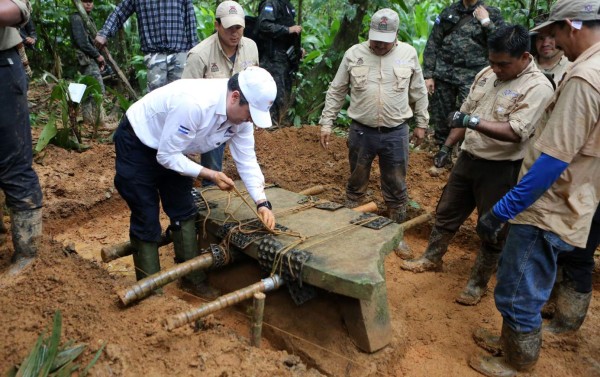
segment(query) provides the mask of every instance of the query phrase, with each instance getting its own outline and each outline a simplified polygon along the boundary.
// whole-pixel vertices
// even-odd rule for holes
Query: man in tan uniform
[[[397,41],[397,33],[399,21],[397,13],[390,9],[381,9],[372,16],[368,41],[352,46],[345,54],[336,75],[327,92],[325,106],[320,119],[322,147],[327,148],[333,123],[344,102],[350,88],[351,96],[348,114],[352,119],[348,139],[350,169],[351,173],[346,189],[348,207],[358,206],[365,198],[368,185],[371,166],[375,157],[379,156],[382,192],[391,219],[399,223],[405,221],[408,197],[405,179],[408,163],[408,147],[409,129],[407,121],[414,116],[416,121],[415,137],[420,140],[424,137],[429,118],[427,93],[416,50],[410,45]]]
[[[600,199],[600,0],[561,0],[552,7],[549,20],[533,30],[549,30],[569,60],[573,62],[548,106],[536,131],[537,138],[527,152],[523,163],[520,182],[488,212],[481,217],[477,227],[480,237],[494,243],[504,222],[511,220],[511,225],[499,266],[495,294],[496,306],[503,318],[501,337],[497,340],[505,354],[501,357],[475,357],[469,362],[473,368],[488,376],[510,375],[533,368],[539,356],[542,337],[541,308],[549,297],[555,278],[557,256],[573,252],[574,247],[585,248],[593,217]]]
[[[570,65],[570,63],[566,56],[564,56],[564,52],[556,47],[556,43],[554,38],[546,29],[532,33],[535,43],[535,62],[542,72],[553,79],[557,86],[566,71]]]
[[[15,276],[32,263],[37,254],[42,233],[42,194],[37,175],[32,167],[32,141],[27,98],[28,80],[16,46],[21,43],[21,37],[16,27],[26,24],[30,16],[31,8],[28,1],[18,0],[0,0],[0,136],[0,188],[6,195],[6,205],[10,210],[12,239],[14,247],[11,267],[2,275],[6,277]]]
[[[259,60],[257,45],[251,38],[242,37],[245,25],[245,14],[243,8],[236,1],[223,1],[217,8],[215,15],[216,19],[214,24],[216,32],[189,51],[182,78],[228,78],[250,66],[259,66]],[[225,143],[219,147],[201,155],[201,165],[217,171],[221,171]],[[209,180],[203,180],[203,186],[213,185]]]
[[[443,257],[453,236],[476,207],[480,215],[489,210],[516,182],[526,146],[542,113],[539,109],[544,107],[554,93],[551,83],[536,66],[529,52],[530,38],[528,30],[519,25],[502,25],[488,40],[490,66],[482,70],[476,77],[469,94],[460,111],[453,114],[450,120],[451,132],[443,147],[450,148],[463,138],[462,149],[438,203],[435,222],[427,248],[420,258],[402,262],[401,268],[414,272],[441,270]],[[488,282],[496,268],[502,245],[483,241],[466,287],[456,299],[459,304],[476,305],[486,291]]]

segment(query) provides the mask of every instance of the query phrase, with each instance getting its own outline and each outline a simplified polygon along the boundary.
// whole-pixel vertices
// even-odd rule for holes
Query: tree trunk
[[[325,93],[329,85],[329,81],[321,79],[324,77],[330,77],[332,70],[326,63],[326,61],[331,61],[334,75],[346,50],[358,42],[358,35],[362,28],[362,22],[367,10],[369,4],[368,0],[349,0],[350,5],[356,6],[356,16],[351,20],[345,16],[331,46],[324,56],[322,61],[318,64],[309,72],[303,77],[299,93],[300,97],[304,99],[304,103],[300,104],[305,113],[298,114],[304,119],[314,118],[322,111],[324,103]]]

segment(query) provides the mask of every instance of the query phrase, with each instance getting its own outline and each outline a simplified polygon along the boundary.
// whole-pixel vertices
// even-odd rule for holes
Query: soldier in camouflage
[[[295,23],[296,11],[289,0],[266,0],[259,3],[259,14],[258,18],[260,66],[266,69],[274,77],[278,90],[276,99],[271,109],[271,118],[278,124],[283,123],[289,103],[293,76],[297,69],[302,54],[300,50],[300,34],[303,28]]]
[[[76,54],[79,65],[79,70],[81,74],[91,76],[97,80],[101,88],[102,93],[105,94],[105,88],[102,77],[101,72],[107,64],[103,56],[94,45],[94,38],[87,30],[79,13],[76,12],[70,15],[71,35],[72,42],[76,49]],[[89,95],[82,103],[82,114],[84,122],[91,125],[103,125],[104,121],[104,112],[101,104],[97,104]],[[89,16],[94,7],[93,0],[83,0],[82,4],[86,12]]]
[[[487,39],[503,22],[499,9],[485,5],[482,1],[474,0],[460,0],[445,8],[436,19],[433,28],[426,45],[423,57],[423,72],[428,92],[431,97],[429,104],[429,112],[435,131],[435,143],[441,147],[449,134],[450,129],[446,122],[448,114],[458,109],[465,99],[476,74],[488,64]],[[439,158],[434,161],[448,161]]]

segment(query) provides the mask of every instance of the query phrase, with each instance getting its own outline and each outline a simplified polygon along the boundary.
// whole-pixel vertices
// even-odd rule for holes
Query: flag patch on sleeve
[[[184,135],[188,135],[190,133],[190,129],[185,127],[186,126],[180,125],[178,129],[178,132],[184,134]]]

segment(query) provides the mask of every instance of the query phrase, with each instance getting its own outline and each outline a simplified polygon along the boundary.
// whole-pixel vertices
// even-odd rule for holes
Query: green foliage
[[[55,79],[56,83],[51,93],[48,105],[50,115],[47,123],[41,133],[34,151],[37,153],[41,152],[50,142],[66,149],[73,149],[78,151],[82,151],[89,148],[81,143],[81,132],[80,125],[76,123],[77,112],[79,105],[71,101],[68,88],[69,86],[69,81],[62,79]],[[102,104],[103,96],[99,82],[94,78],[90,76],[80,76],[77,81],[87,86],[82,98],[90,97],[97,104]],[[94,129],[94,135],[96,134],[99,120],[97,119]]]
[[[5,374],[9,377],[27,377],[31,376],[46,377],[70,376],[78,370],[80,366],[74,362],[83,352],[88,347],[84,344],[74,345],[71,340],[61,347],[60,342],[62,327],[62,316],[60,311],[56,311],[53,320],[52,333],[46,338],[46,331],[42,332],[28,355],[24,360],[19,367],[14,366]],[[86,367],[80,375],[85,376],[96,362],[104,349],[104,345],[102,345],[91,362]]]
[[[199,1],[199,5],[194,5],[195,12],[197,21],[197,30],[200,41],[205,39],[214,33],[215,11],[216,9],[215,4],[207,1]]]

